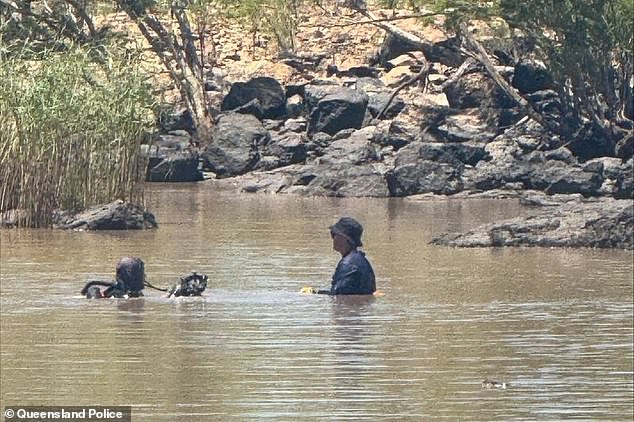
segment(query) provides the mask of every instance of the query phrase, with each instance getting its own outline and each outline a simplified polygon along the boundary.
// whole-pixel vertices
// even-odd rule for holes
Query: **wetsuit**
[[[376,289],[375,278],[374,272],[364,253],[355,249],[350,252],[339,261],[332,279],[332,285],[330,290],[320,291],[318,293],[334,295],[369,295],[374,293]]]

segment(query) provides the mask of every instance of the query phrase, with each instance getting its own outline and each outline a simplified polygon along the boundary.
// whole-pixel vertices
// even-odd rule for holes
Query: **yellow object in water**
[[[314,294],[318,292],[312,287],[308,286],[307,286],[302,288],[301,287],[300,293],[307,294]]]

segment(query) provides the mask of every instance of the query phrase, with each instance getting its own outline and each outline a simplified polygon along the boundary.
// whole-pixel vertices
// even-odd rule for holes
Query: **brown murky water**
[[[519,421],[578,420],[631,421],[633,412],[633,253],[620,251],[549,249],[450,249],[427,245],[434,235],[522,213],[516,202],[470,201],[440,201],[422,204],[404,200],[334,199],[232,194],[202,184],[152,186],[147,202],[161,224],[156,231],[83,233],[42,230],[0,230],[1,405],[133,405],[133,421]],[[339,257],[332,250],[327,227],[342,215],[354,215],[366,225],[365,245],[384,296],[369,299],[337,298],[297,293],[303,285],[325,287]],[[89,301],[76,297],[85,279],[112,276],[114,265],[122,254],[143,257],[150,282],[165,286],[192,269],[209,274],[212,285],[202,298],[168,300],[149,290],[144,299]],[[507,389],[484,389],[481,382],[486,378],[507,382]]]

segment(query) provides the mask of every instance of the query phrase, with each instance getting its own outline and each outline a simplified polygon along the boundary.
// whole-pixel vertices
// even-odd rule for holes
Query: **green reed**
[[[0,211],[19,209],[26,215],[21,224],[36,227],[50,226],[54,210],[77,211],[93,205],[118,199],[142,201],[145,164],[140,155],[140,146],[144,134],[151,127],[153,120],[151,93],[139,68],[138,58],[133,55],[110,51],[105,55],[95,50],[75,48],[62,52],[48,52],[35,56],[31,53],[18,57],[0,57]]]

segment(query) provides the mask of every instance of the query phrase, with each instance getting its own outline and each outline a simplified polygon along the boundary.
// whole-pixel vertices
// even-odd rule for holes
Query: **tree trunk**
[[[183,102],[191,114],[199,139],[206,139],[212,126],[212,117],[204,86],[203,68],[197,54],[190,25],[184,10],[187,2],[181,3],[173,2],[171,7],[173,16],[177,20],[180,33],[178,37],[166,28],[157,17],[148,11],[137,0],[117,0],[120,6],[138,26],[141,32],[168,71],[172,80],[179,91]]]

